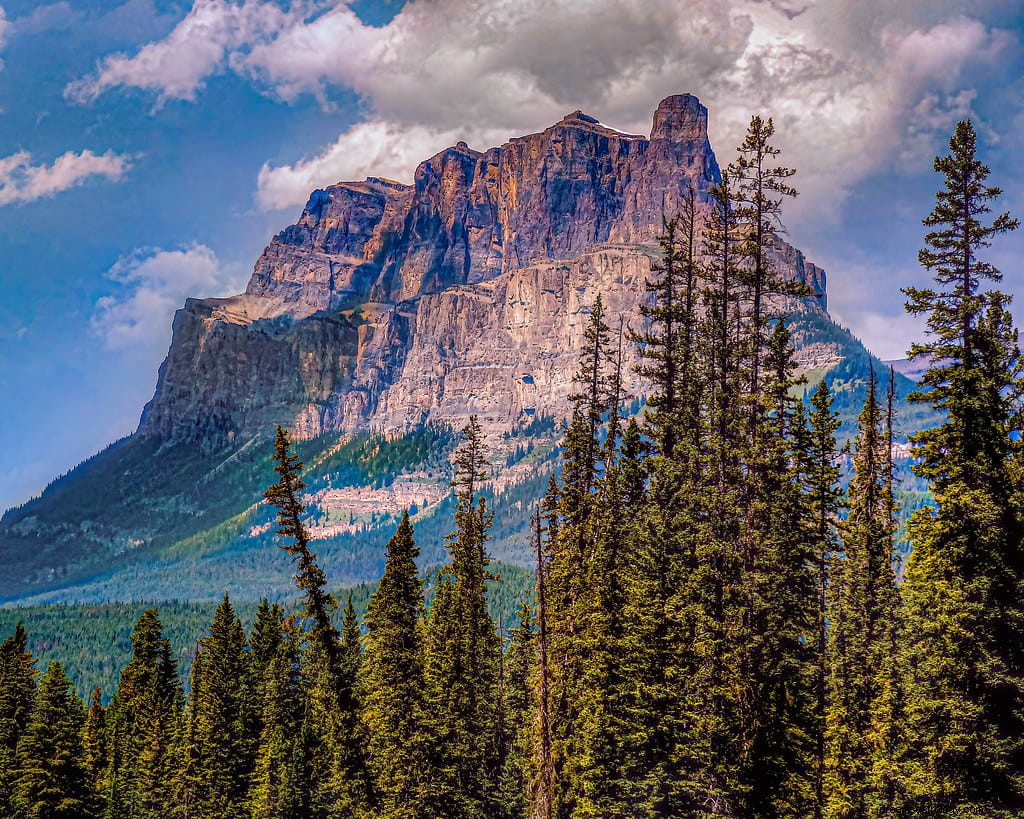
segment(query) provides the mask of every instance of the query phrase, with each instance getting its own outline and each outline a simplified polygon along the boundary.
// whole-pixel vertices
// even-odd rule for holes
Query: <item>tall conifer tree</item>
[[[105,770],[107,763],[107,745],[106,714],[102,703],[101,690],[98,686],[92,692],[90,705],[85,722],[83,737],[83,749],[84,761],[92,784],[98,796],[105,793]]]
[[[814,544],[817,596],[816,626],[814,638],[814,684],[816,702],[813,734],[814,752],[814,819],[821,819],[825,809],[824,763],[825,759],[825,727],[828,697],[828,613],[827,609],[830,569],[838,549],[837,523],[839,513],[844,504],[844,493],[841,488],[836,436],[841,422],[832,408],[833,399],[828,383],[822,379],[812,396],[807,433],[804,439],[804,464],[810,529]]]
[[[274,444],[278,481],[265,492],[266,500],[277,507],[278,534],[290,540],[280,546],[293,558],[297,567],[295,583],[305,595],[305,615],[311,622],[306,667],[307,691],[310,698],[309,725],[319,737],[319,749],[314,752],[322,779],[318,785],[318,803],[322,811],[339,816],[356,815],[373,807],[374,797],[367,761],[366,734],[360,717],[351,646],[346,654],[342,636],[331,619],[338,603],[326,588],[326,577],[309,545],[309,535],[302,518],[304,511],[300,493],[306,486],[301,478],[302,462],[292,451],[289,434],[279,425]]]
[[[932,364],[921,380],[925,389],[909,398],[929,403],[946,414],[943,424],[915,435],[916,472],[929,481],[937,505],[914,514],[909,530],[913,547],[904,588],[908,619],[906,635],[913,676],[909,696],[909,722],[916,741],[907,761],[911,815],[1003,816],[1024,811],[1024,602],[1019,592],[1024,576],[1023,527],[1015,490],[1013,430],[1016,426],[1015,401],[1020,392],[1017,339],[1007,308],[1009,297],[999,291],[982,289],[986,282],[998,282],[1002,275],[979,255],[995,236],[1016,229],[1018,221],[1005,212],[988,221],[992,203],[1002,192],[987,183],[990,170],[977,158],[976,133],[970,122],[961,121],[950,141],[948,155],[935,159],[935,170],[945,178],[933,211],[924,221],[929,230],[918,259],[934,276],[933,288],[906,288],[909,312],[927,317],[928,342],[912,346],[911,356],[925,356]]]
[[[452,561],[441,572],[427,628],[426,669],[429,700],[434,716],[434,737],[431,792],[431,808],[438,817],[487,817],[494,809],[500,772],[498,671],[500,647],[495,626],[486,608],[487,553],[486,543],[493,516],[480,489],[487,477],[483,433],[475,415],[463,430],[463,440],[455,457],[456,473],[453,482],[456,497],[455,530],[447,539]]]
[[[404,512],[394,536],[387,543],[384,573],[370,602],[365,620],[367,631],[363,679],[365,690],[364,713],[369,732],[370,765],[381,797],[381,816],[394,818],[423,816],[424,767],[427,735],[422,623],[424,612],[423,590],[415,561],[419,554],[409,516]]]
[[[85,761],[82,738],[86,713],[84,705],[77,696],[60,663],[52,662],[40,682],[31,718],[18,744],[17,753],[18,770],[13,795],[15,814],[20,819],[88,819],[99,816],[98,801]]]
[[[837,819],[856,819],[867,816],[871,792],[871,773],[875,755],[872,745],[873,720],[880,703],[880,680],[891,649],[889,633],[895,614],[893,607],[892,535],[889,520],[886,438],[877,392],[877,383],[873,368],[869,377],[867,398],[858,420],[859,431],[854,450],[852,478],[849,491],[849,516],[843,528],[843,554],[835,561],[830,596],[829,707],[826,730],[826,764],[827,816]]]
[[[314,781],[308,752],[309,744],[304,718],[307,702],[301,667],[301,632],[292,617],[285,621],[281,607],[263,600],[259,608],[250,643],[252,647],[251,664],[253,675],[258,667],[262,670],[255,686],[258,696],[255,702],[259,712],[259,738],[249,801],[252,819],[305,819],[311,815],[311,793]]]
[[[131,636],[132,657],[121,673],[119,685],[107,714],[109,763],[106,784],[108,788],[107,819],[163,817],[170,808],[173,771],[171,748],[179,723],[182,707],[182,692],[169,642],[163,635],[161,622],[155,609],[147,609],[140,617]]]
[[[0,642],[0,815],[11,814],[14,809],[10,801],[14,788],[14,779],[17,768],[15,754],[18,742],[27,727],[35,698],[37,673],[32,655],[28,648],[27,632],[19,621],[13,633]]]
[[[231,819],[249,814],[247,801],[255,762],[255,706],[246,637],[241,623],[226,593],[215,613],[209,636],[202,640],[200,651],[195,660],[190,717],[196,744],[198,793],[196,815],[205,819]]]

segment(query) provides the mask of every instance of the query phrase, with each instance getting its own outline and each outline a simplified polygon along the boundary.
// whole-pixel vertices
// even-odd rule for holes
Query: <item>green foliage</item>
[[[277,514],[277,539],[249,568],[290,555],[299,599],[232,605],[225,594],[204,637],[203,606],[165,605],[167,632],[153,608],[140,613],[109,709],[96,689],[87,713],[60,664],[52,663],[37,687],[33,657],[73,648],[81,686],[100,672],[83,659],[104,636],[115,643],[134,605],[0,609],[13,634],[0,643],[0,794],[4,816],[141,817],[565,819],[684,816],[724,819],[1008,817],[1024,813],[1024,538],[1019,354],[1004,295],[979,288],[1000,274],[975,255],[993,236],[1017,226],[1008,215],[981,222],[998,190],[987,186],[970,124],[962,123],[936,168],[946,175],[920,261],[935,272],[936,288],[908,290],[911,311],[928,315],[931,343],[914,348],[933,361],[918,394],[892,371],[878,380],[869,354],[848,355],[810,390],[794,375],[793,336],[857,346],[813,309],[774,313],[808,294],[776,280],[768,251],[791,170],[773,167],[772,120],[753,119],[740,155],[702,205],[693,191],[680,218],[667,223],[639,341],[643,370],[654,385],[644,422],[624,417],[622,358],[598,298],[590,310],[571,413],[559,447],[517,444],[511,460],[530,459],[536,474],[494,497],[481,427],[473,416],[455,453],[454,496],[425,514],[376,519],[372,534],[391,537],[372,557],[355,533],[314,543],[304,491],[355,480],[378,486],[399,463],[428,465],[447,444],[438,429],[391,443],[374,437],[316,444],[302,459],[280,427],[273,446],[277,481],[264,493]],[[195,548],[239,562],[256,551],[221,541],[231,527],[268,521],[267,509],[246,509],[157,549],[168,573]],[[358,586],[340,614],[324,568],[336,560],[342,574],[384,566],[376,591]],[[898,426],[934,421],[916,436],[915,480],[906,480],[894,457]],[[906,532],[914,547],[901,589],[901,506],[916,510]],[[536,570],[490,564],[496,545]],[[178,677],[191,664],[187,709]],[[31,643],[17,616],[41,627]],[[905,396],[919,409],[899,418]],[[520,540],[529,516],[529,552]]]
[[[195,779],[193,799],[197,816],[213,819],[228,819],[245,814],[255,755],[256,708],[247,642],[242,624],[226,595],[214,614],[209,636],[201,640],[193,665],[189,716]]]
[[[828,658],[828,707],[826,725],[825,785],[827,794],[826,815],[838,819],[867,816],[870,808],[882,798],[871,775],[882,754],[877,744],[876,719],[885,715],[883,680],[892,655],[898,603],[893,566],[893,534],[889,509],[891,486],[886,471],[887,451],[891,443],[883,432],[881,409],[877,401],[875,381],[872,377],[860,421],[860,433],[855,444],[853,479],[850,484],[849,514],[842,531],[842,555],[834,557],[828,611],[831,628]]]
[[[171,745],[182,709],[182,694],[169,642],[162,634],[162,625],[155,609],[147,609],[140,617],[131,636],[132,657],[121,672],[120,681],[107,716],[108,762],[106,781],[108,800],[107,810],[109,818],[161,816],[170,800],[172,768]]]
[[[313,780],[310,769],[309,745],[304,718],[306,707],[301,665],[300,634],[294,624],[283,622],[279,612],[268,611],[263,618],[265,636],[273,626],[276,637],[266,652],[266,663],[259,663],[263,669],[256,682],[260,729],[257,754],[250,798],[252,819],[298,819],[309,815]],[[253,634],[254,670],[257,665],[257,633]]]
[[[0,813],[7,815],[13,813],[14,807],[10,800],[14,790],[16,766],[15,757],[18,744],[28,725],[36,692],[36,673],[33,657],[28,648],[27,634],[19,619],[14,627],[13,632],[0,643]]]
[[[17,752],[17,774],[13,792],[14,815],[21,819],[81,819],[99,815],[100,801],[93,787],[85,761],[82,736],[86,714],[84,706],[75,694],[62,666],[55,662],[50,664],[40,681],[31,719],[18,743]]]
[[[501,709],[499,698],[499,658],[501,650],[495,625],[486,609],[487,537],[493,517],[484,498],[476,491],[487,475],[482,432],[474,415],[463,432],[463,441],[456,455],[457,472],[453,483],[456,497],[455,530],[447,539],[452,561],[442,569],[426,628],[425,671],[431,726],[429,809],[437,816],[481,817],[490,815],[496,799],[495,791],[501,769],[498,719]]]
[[[367,630],[365,659],[363,664],[364,718],[369,731],[370,766],[381,798],[381,815],[385,817],[415,817],[423,815],[424,786],[427,734],[427,718],[423,647],[423,627],[424,605],[422,582],[418,576],[415,560],[418,550],[413,539],[413,528],[406,513],[388,544],[384,573],[368,607],[365,622]]]
[[[944,423],[912,436],[918,461],[914,471],[930,483],[937,506],[917,511],[908,528],[914,549],[906,571],[907,626],[904,639],[909,678],[907,698],[908,742],[901,768],[909,815],[1010,816],[1024,811],[1024,610],[1019,589],[1024,578],[1024,524],[1020,511],[1019,428],[1020,356],[1004,293],[981,289],[985,281],[998,281],[1002,274],[978,255],[996,235],[1017,228],[1017,221],[1004,213],[985,223],[992,202],[1002,191],[986,184],[990,170],[977,159],[975,130],[967,121],[959,123],[949,145],[950,153],[934,162],[945,183],[925,224],[929,229],[919,261],[934,274],[934,288],[906,288],[909,312],[927,316],[930,342],[913,346],[911,354],[928,356],[932,365],[921,380],[926,389],[910,397],[945,412]]]

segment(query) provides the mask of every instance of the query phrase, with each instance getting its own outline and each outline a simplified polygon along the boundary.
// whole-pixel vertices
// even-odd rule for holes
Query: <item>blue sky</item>
[[[831,311],[883,356],[899,356],[919,329],[902,314],[900,285],[924,281],[914,259],[937,182],[930,165],[960,116],[975,119],[995,182],[1008,190],[1002,205],[1024,215],[1024,16],[1018,2],[829,0],[435,0],[340,3],[323,0],[69,1],[46,4],[0,0],[0,442],[0,508],[24,500],[56,476],[134,428],[169,342],[172,314],[186,296],[227,295],[242,290],[258,253],[272,234],[295,219],[311,188],[372,173],[410,180],[415,162],[462,138],[478,149],[541,128],[579,107],[623,131],[644,132],[656,103],[670,93],[695,92],[711,110],[712,139],[721,161],[727,162],[751,113],[772,115],[801,194],[786,216],[792,242],[828,270]],[[1024,301],[1021,236],[992,248],[1010,291]]]

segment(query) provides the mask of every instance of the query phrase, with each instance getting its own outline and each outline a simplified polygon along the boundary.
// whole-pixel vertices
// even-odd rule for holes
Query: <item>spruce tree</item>
[[[742,248],[748,262],[743,268],[743,279],[749,290],[750,306],[749,319],[750,379],[749,392],[755,396],[761,389],[761,359],[767,350],[769,318],[766,299],[772,293],[795,292],[793,288],[780,281],[771,268],[768,252],[780,227],[779,219],[783,197],[796,197],[797,191],[785,181],[796,173],[793,169],[772,164],[781,151],[770,142],[775,133],[773,121],[755,115],[751,119],[743,142],[738,149],[739,157],[730,169],[735,189],[735,201],[738,215],[746,226],[746,240]]]
[[[767,412],[744,456],[748,464],[741,539],[743,554],[741,651],[739,657],[741,715],[744,743],[742,779],[745,787],[745,816],[803,817],[813,812],[815,744],[813,738],[817,705],[813,676],[807,673],[815,658],[812,650],[818,626],[818,600],[817,543],[809,519],[798,443],[801,433],[794,429],[793,366],[790,332],[781,319],[774,324],[766,351],[761,400]]]
[[[822,379],[812,396],[807,432],[804,438],[803,454],[810,529],[814,544],[817,594],[817,612],[814,642],[814,684],[816,702],[813,740],[815,748],[814,773],[814,816],[819,819],[824,815],[825,803],[824,767],[825,753],[825,726],[828,697],[828,591],[831,565],[838,550],[836,522],[844,503],[844,493],[841,488],[836,436],[841,422],[832,408],[833,398],[827,381]]]
[[[537,607],[536,670],[536,703],[535,734],[533,742],[533,758],[534,780],[530,796],[530,812],[533,819],[552,819],[554,814],[555,790],[551,719],[551,666],[548,620],[547,576],[550,554],[544,547],[541,508],[534,509],[531,524],[531,542],[535,558],[535,572]],[[553,474],[550,479],[547,495],[543,506],[549,508],[553,518],[555,514],[557,487]]]
[[[360,630],[351,594],[347,598],[340,638],[341,677],[336,709],[333,715],[333,743],[334,771],[330,785],[333,802],[330,816],[345,817],[360,815],[371,810],[376,817],[376,795],[368,762],[368,730],[363,718],[363,687],[360,680],[362,653]]]
[[[549,711],[552,745],[552,763],[556,794],[555,815],[570,815],[574,810],[583,785],[580,777],[582,700],[585,695],[582,679],[590,644],[586,630],[591,555],[594,547],[595,490],[606,459],[599,439],[604,415],[617,401],[614,376],[609,372],[613,364],[608,327],[605,321],[600,295],[593,303],[584,334],[584,347],[574,380],[580,391],[572,395],[573,410],[563,438],[562,484],[550,494],[547,512],[550,561],[546,571],[550,685]]]
[[[501,773],[498,814],[507,819],[527,819],[530,815],[530,791],[533,773],[532,753],[534,702],[533,691],[535,634],[533,624],[533,613],[529,605],[523,603],[518,612],[516,626],[512,628],[505,654],[504,671],[504,722],[509,727]]]
[[[162,625],[155,609],[147,609],[140,617],[131,636],[132,657],[121,673],[119,685],[107,714],[108,745],[107,819],[164,817],[170,809],[172,776],[171,745],[178,727],[182,706],[182,693],[169,642],[162,634]]]
[[[263,598],[258,606],[249,642],[251,650],[250,667],[253,680],[258,688],[269,665],[277,655],[285,639],[283,628],[284,610],[278,603],[270,604],[267,598]]]
[[[363,664],[364,718],[369,730],[370,765],[381,800],[381,817],[423,817],[424,757],[427,738],[422,622],[424,613],[422,584],[415,561],[419,554],[409,516],[404,512],[394,536],[387,543],[384,573],[368,607],[365,621],[367,630],[365,659]]]
[[[19,621],[13,633],[0,642],[0,815],[9,815],[14,811],[10,799],[14,786],[14,779],[17,768],[15,754],[18,742],[27,727],[35,698],[37,674],[32,656],[27,647],[27,633]]]
[[[622,660],[626,595],[626,580],[630,559],[630,521],[640,510],[639,504],[633,505],[625,486],[618,445],[621,435],[620,422],[621,358],[619,354],[612,380],[612,397],[604,444],[604,470],[596,485],[588,537],[591,544],[580,608],[579,650],[582,654],[579,701],[579,725],[575,732],[579,750],[572,766],[567,766],[567,773],[578,779],[576,816],[612,816],[626,808],[621,773],[622,749],[618,741],[628,718]]]
[[[437,816],[466,817],[488,816],[494,811],[500,767],[499,725],[499,643],[495,625],[486,608],[487,553],[486,543],[493,516],[480,490],[486,477],[483,433],[474,415],[462,432],[463,440],[455,456],[456,473],[453,483],[456,498],[455,531],[447,539],[452,561],[441,572],[427,628],[426,669],[429,702],[433,715],[431,809]]]
[[[14,813],[21,819],[86,819],[99,816],[99,803],[85,762],[82,737],[86,714],[84,705],[77,696],[60,663],[52,661],[40,681],[31,717],[17,747],[18,770],[13,793]]]
[[[872,711],[872,724],[868,739],[873,755],[868,798],[868,814],[875,819],[894,819],[902,815],[906,797],[906,788],[901,776],[899,761],[906,756],[908,741],[906,712],[907,672],[901,647],[904,624],[904,610],[901,592],[897,580],[895,553],[897,525],[897,506],[895,493],[894,442],[896,382],[894,368],[890,367],[886,401],[885,424],[885,457],[883,497],[888,538],[887,551],[892,557],[887,575],[880,589],[882,597],[880,607],[889,620],[882,624],[883,635],[879,650],[880,658],[876,685],[877,695]]]
[[[883,431],[881,408],[877,399],[876,378],[872,368],[869,378],[867,398],[859,417],[853,460],[854,474],[849,487],[849,514],[842,531],[842,554],[834,563],[828,613],[831,626],[829,653],[829,708],[826,721],[825,781],[827,796],[826,815],[835,819],[856,819],[867,816],[872,795],[871,773],[875,757],[872,735],[881,693],[879,685],[891,647],[888,633],[895,615],[893,604],[892,536],[889,518],[885,447],[888,443]]]
[[[646,331],[632,334],[644,362],[638,372],[652,383],[652,389],[648,399],[645,417],[661,453],[667,457],[673,457],[679,437],[686,439],[692,449],[696,428],[695,398],[697,386],[694,343],[699,297],[699,254],[700,206],[696,192],[691,185],[684,196],[682,212],[666,222],[659,240],[661,259],[652,266],[652,275],[645,287],[653,298],[639,308],[647,327]]]
[[[101,690],[98,686],[93,691],[84,727],[83,742],[83,756],[90,780],[98,796],[105,793],[105,770],[107,762],[107,738],[105,710],[102,703]]]
[[[310,801],[313,779],[310,773],[306,733],[304,729],[305,694],[300,664],[301,633],[294,623],[284,623],[278,606],[261,606],[262,624],[253,637],[253,664],[257,661],[257,644],[268,649],[259,685],[260,734],[252,788],[249,799],[252,819],[304,819],[312,815]],[[272,627],[278,633],[276,640],[270,637]],[[276,626],[271,625],[275,614],[277,618]],[[258,634],[266,639],[257,641]]]
[[[255,760],[255,707],[246,638],[241,624],[226,593],[215,613],[209,636],[200,641],[200,651],[195,660],[190,717],[196,746],[198,787],[195,815],[207,819],[232,819],[249,814],[247,802]]]
[[[711,209],[704,238],[703,316],[698,327],[698,365],[702,383],[700,468],[687,492],[696,513],[690,542],[692,570],[684,591],[694,656],[687,696],[691,704],[692,718],[689,774],[691,794],[706,794],[706,811],[710,817],[739,815],[742,810],[740,772],[743,746],[739,711],[741,690],[738,675],[742,609],[740,593],[742,568],[739,510],[744,508],[742,489],[743,474],[740,449],[742,426],[739,329],[741,317],[739,282],[740,234],[733,202],[734,190],[730,171],[724,171],[720,183],[711,189]]]
[[[302,462],[292,451],[289,434],[279,425],[274,444],[278,481],[265,492],[266,500],[277,507],[278,534],[290,540],[280,546],[295,560],[297,570],[294,578],[297,586],[305,595],[305,615],[311,623],[305,667],[310,704],[307,726],[318,738],[313,754],[323,779],[318,784],[317,802],[322,810],[335,815],[357,815],[372,808],[374,800],[366,756],[366,734],[360,718],[351,647],[347,653],[331,617],[338,604],[326,588],[326,577],[309,545],[310,538],[302,519],[304,511],[300,493],[306,486],[301,478]]]
[[[1024,602],[1020,596],[1024,559],[1013,431],[1018,428],[1015,405],[1020,390],[1017,340],[1007,308],[1009,297],[999,291],[982,289],[986,282],[998,282],[1002,274],[979,256],[995,236],[1016,229],[1018,221],[1005,212],[990,220],[991,204],[1002,192],[986,182],[990,171],[977,157],[976,134],[970,122],[961,121],[949,143],[950,153],[935,160],[934,169],[944,176],[944,185],[925,224],[929,229],[918,260],[934,275],[932,288],[906,288],[909,312],[926,317],[929,341],[911,347],[911,356],[925,356],[932,363],[911,400],[929,403],[946,415],[943,424],[915,435],[916,473],[928,480],[937,505],[915,513],[908,530],[913,547],[903,587],[908,619],[905,637],[912,676],[908,696],[908,720],[914,740],[903,769],[910,789],[908,815],[1009,816],[1024,811]]]

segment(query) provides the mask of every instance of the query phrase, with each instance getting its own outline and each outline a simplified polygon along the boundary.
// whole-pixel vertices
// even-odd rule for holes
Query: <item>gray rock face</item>
[[[685,191],[692,185],[703,201],[720,173],[707,136],[707,110],[690,94],[665,99],[656,110],[650,138],[616,132],[578,110],[543,132],[514,139],[481,153],[460,142],[419,165],[412,187],[377,178],[315,190],[298,222],[279,233],[261,255],[245,293],[228,299],[189,300],[176,317],[172,346],[161,370],[155,395],[144,411],[138,433],[165,439],[208,439],[252,434],[280,422],[306,438],[329,430],[354,431],[371,428],[399,432],[431,419],[458,425],[475,412],[491,431],[509,431],[539,415],[565,412],[589,306],[600,292],[610,313],[635,323],[663,220],[678,212]],[[810,309],[825,309],[825,273],[779,239],[772,255],[778,272],[815,289]],[[630,392],[642,396],[645,385],[633,381]],[[815,349],[814,361],[829,353]]]

